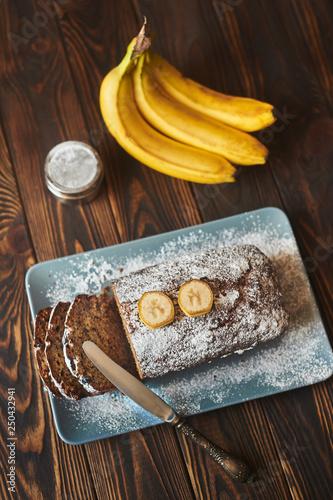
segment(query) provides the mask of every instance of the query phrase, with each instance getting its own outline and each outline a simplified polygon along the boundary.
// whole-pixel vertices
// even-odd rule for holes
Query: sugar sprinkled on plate
[[[187,254],[207,249],[237,244],[254,244],[272,260],[278,274],[286,306],[290,316],[290,324],[284,335],[240,356],[236,354],[200,366],[146,381],[148,385],[182,414],[187,415],[206,410],[215,405],[221,406],[247,400],[249,392],[259,397],[310,384],[326,378],[331,375],[333,362],[332,353],[325,358],[321,356],[322,344],[322,324],[294,238],[287,232],[281,235],[281,229],[271,224],[262,224],[258,217],[252,219],[244,229],[233,227],[210,233],[199,229],[166,241],[155,251],[140,250],[139,255],[107,258],[85,254],[79,259],[68,260],[68,266],[72,269],[71,273],[55,273],[46,294],[51,304],[72,299],[79,293],[98,293],[111,280],[134,271]],[[114,434],[151,425],[157,421],[140,413],[136,405],[118,393],[85,399],[75,403],[62,401],[81,430],[95,426],[97,432]]]

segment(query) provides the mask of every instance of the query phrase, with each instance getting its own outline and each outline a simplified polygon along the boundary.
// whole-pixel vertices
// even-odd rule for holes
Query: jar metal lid
[[[52,148],[48,154],[45,161],[45,179],[48,189],[61,201],[67,203],[75,203],[91,201],[97,194],[101,185],[104,175],[104,169],[100,158],[96,150],[86,143],[78,141],[65,141]]]

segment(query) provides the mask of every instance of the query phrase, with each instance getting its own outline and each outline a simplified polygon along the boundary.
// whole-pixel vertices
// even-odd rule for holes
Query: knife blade
[[[140,406],[158,418],[170,424],[179,430],[207,452],[223,469],[227,474],[235,480],[241,482],[250,482],[252,478],[250,469],[247,464],[240,459],[228,453],[210,441],[198,431],[187,423],[185,419],[179,416],[176,411],[142,382],[137,379],[116,363],[109,357],[92,341],[85,341],[82,345],[83,350],[88,357],[107,379],[113,383],[118,389]]]
[[[141,382],[116,363],[101,350],[97,345],[90,341],[83,342],[83,349],[86,354],[95,365],[103,374],[109,380],[121,391],[140,406],[160,419],[166,422],[172,423],[177,416],[176,412],[164,401],[156,394]]]

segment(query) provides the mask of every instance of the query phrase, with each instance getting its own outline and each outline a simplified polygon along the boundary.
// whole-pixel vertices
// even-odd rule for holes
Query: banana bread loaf
[[[128,340],[130,344],[140,377],[157,377],[171,371],[177,371],[223,356],[253,348],[258,344],[277,337],[285,330],[288,322],[288,315],[285,311],[276,273],[273,264],[259,249],[251,245],[235,246],[209,250],[194,254],[190,254],[172,261],[156,265],[117,279],[111,284],[113,289]],[[138,303],[143,293],[151,291],[160,291],[170,297],[174,304],[175,314],[173,322],[160,328],[151,329],[142,322],[138,313]],[[177,300],[179,290],[182,284],[193,279],[204,281],[212,288],[214,300],[211,311],[201,316],[189,317],[180,309]]]

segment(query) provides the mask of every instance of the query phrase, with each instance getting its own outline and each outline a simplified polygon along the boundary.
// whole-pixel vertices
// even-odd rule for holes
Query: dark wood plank
[[[331,101],[332,97],[332,83],[327,77],[328,70],[332,75],[333,67],[333,59],[330,49],[331,43],[324,28],[330,20],[332,29],[332,3],[322,1],[317,8],[313,3],[307,0],[301,10],[297,2],[293,2],[287,11],[281,13],[281,25],[285,25],[287,19],[293,19],[293,40],[297,42],[298,51],[302,58],[295,70],[290,62],[288,74],[294,79],[293,94],[299,95],[304,87],[311,93],[311,98],[299,102],[295,112],[297,118],[291,122],[285,132],[278,136],[271,161],[271,167],[285,207],[290,216],[305,263],[332,340],[333,322],[332,308],[333,304],[333,294],[331,257],[332,253],[332,224],[330,215],[333,209],[333,203],[329,188],[333,182],[332,162],[333,158],[332,138],[333,126]],[[327,12],[324,20],[320,20],[325,5]],[[287,51],[287,45],[280,47],[284,55]],[[313,36],[317,42],[312,44]]]
[[[264,8],[267,2],[258,2],[256,9],[242,3],[234,6],[222,17],[213,17],[210,4],[176,2],[163,6],[142,2],[137,9],[137,26],[131,8],[103,6],[90,2],[75,2],[61,10],[61,21],[74,78],[69,73],[53,19],[36,35],[20,46],[19,57],[15,58],[6,39],[6,76],[4,80],[6,95],[1,101],[6,131],[38,258],[43,259],[118,241],[118,232],[124,240],[199,222],[200,217],[188,184],[169,179],[140,166],[119,149],[111,138],[106,139],[98,110],[98,89],[102,76],[121,59],[129,39],[129,26],[135,27],[134,36],[140,24],[140,10],[145,5],[146,14],[156,15],[158,29],[165,30],[163,38],[164,55],[174,57],[192,77],[212,86],[259,97],[274,94],[278,104],[294,113],[294,102],[300,109],[308,110],[304,118],[314,120],[315,126],[309,130],[303,116],[297,116],[286,130],[275,134],[271,146],[272,151],[271,170],[261,167],[251,168],[241,173],[236,184],[209,191],[194,187],[199,209],[206,220],[269,204],[281,206],[281,197],[291,216],[304,255],[309,254],[315,268],[312,278],[328,325],[333,326],[330,311],[332,303],[329,258],[323,259],[318,246],[330,256],[329,220],[318,207],[317,198],[329,203],[329,191],[324,189],[331,180],[326,146],[330,138],[330,117],[323,114],[325,103],[330,104],[330,95],[321,93],[322,88],[330,89],[330,53],[327,38],[312,45],[306,36],[329,32],[328,2],[318,2],[316,9],[307,1],[305,10],[296,15],[306,42],[295,47],[298,61],[311,55],[311,70],[301,69],[293,56],[295,24],[291,30],[287,22],[298,2],[282,3],[283,7]],[[323,388],[307,389],[305,402],[292,403],[295,393],[263,401],[267,418],[266,423],[260,402],[214,412],[218,417],[211,435],[219,444],[237,446],[241,455],[244,447],[255,464],[268,468],[267,489],[272,494],[274,484],[277,499],[288,492],[281,471],[281,462],[295,499],[314,489],[312,478],[319,477],[319,468],[311,469],[307,455],[299,452],[308,443],[312,452],[316,449],[323,450],[320,462],[326,473],[328,450],[323,444],[329,429],[329,385],[321,384]],[[108,166],[106,190],[92,205],[74,210],[60,206],[45,190],[42,181],[42,163],[48,149],[62,138],[88,138],[97,146]],[[219,482],[213,466],[199,453],[181,442],[197,496],[214,495],[224,498],[223,488],[232,497],[255,498],[263,485],[236,490],[233,484]],[[138,433],[140,446],[136,452],[132,434],[127,437],[131,443],[127,451],[121,442],[120,450],[125,460],[124,484],[145,459],[148,464],[144,476],[138,475],[138,486],[143,492],[143,480],[155,480],[162,461],[158,454],[162,433],[158,432],[158,447],[148,430],[149,449],[141,450],[145,434]],[[110,469],[93,468],[92,478],[100,495],[108,494],[112,499],[118,491],[134,493],[117,485],[120,475],[115,463]],[[239,429],[247,429],[247,416],[257,424],[264,436],[256,442],[258,431],[248,437],[244,446],[230,439],[236,421]],[[179,477],[168,484],[166,470],[162,467],[158,490],[162,495],[169,494],[176,483],[178,489],[185,476],[184,498],[190,491],[183,466]],[[91,463],[98,457],[115,457],[115,439],[86,447]],[[6,34],[9,26],[22,30],[22,16],[32,17],[41,6],[20,5],[19,15],[11,5],[11,22],[1,33]],[[62,480],[67,481],[66,490],[76,495],[71,476],[67,477],[61,468]],[[277,419],[281,410],[294,412],[292,422]],[[286,444],[292,445],[297,461],[286,459]],[[320,431],[306,440],[308,429],[320,422]],[[198,427],[208,425],[203,415],[192,419]],[[27,117],[31,127],[12,119],[14,115]],[[307,428],[302,416],[305,410],[314,417]],[[199,485],[194,474],[197,468],[204,471]],[[222,72],[227,57],[233,70]],[[327,492],[328,478],[325,474],[321,492]],[[283,57],[274,47],[283,40]],[[308,166],[309,172],[300,187],[299,180]],[[26,172],[37,184],[28,187]],[[49,227],[56,227],[56,231],[45,240]],[[223,39],[216,20],[223,23]],[[220,62],[213,71],[211,60]],[[35,138],[36,124],[42,132]],[[50,115],[48,102],[55,102]],[[78,90],[79,101],[73,88],[74,81]],[[262,31],[257,29],[257,18],[262,26]],[[24,97],[16,103],[16,93]],[[270,68],[264,76],[261,68]],[[167,452],[168,464],[168,469],[172,460]],[[300,143],[296,149],[294,136]],[[262,453],[267,443],[268,453]],[[316,227],[320,219],[320,232]],[[293,171],[294,160],[298,167]],[[308,80],[309,85],[299,85]],[[219,427],[221,417],[223,432]]]
[[[267,140],[271,151],[268,167],[251,167],[260,207],[271,204],[287,210],[312,281],[322,269],[316,284],[320,304],[328,304],[325,319],[329,325],[329,333],[332,329],[332,291],[330,275],[331,235],[331,222],[327,215],[332,209],[332,201],[326,188],[332,184],[331,162],[332,158],[331,146],[332,121],[331,116],[331,83],[327,76],[328,71],[333,72],[333,59],[330,53],[330,39],[326,36],[328,24],[331,20],[332,6],[330,2],[320,2],[316,8],[312,2],[306,2],[301,9],[298,2],[283,2],[272,7],[265,2],[258,2],[253,9],[244,3],[227,11],[215,3],[223,37],[215,42],[221,46],[220,52],[226,55],[231,52],[231,60],[237,60],[237,54],[247,54],[236,68],[239,74],[223,90],[235,94],[240,79],[245,82],[248,74],[253,73],[258,82],[268,82],[259,91],[243,88],[242,95],[255,96],[273,103],[281,114],[276,126],[261,134],[261,138]],[[224,192],[225,196],[216,196],[208,207],[203,208],[202,215],[205,220],[209,220],[217,210],[229,210],[230,204],[224,200],[228,195],[228,185]],[[245,198],[242,206],[248,206]],[[242,171],[237,180],[242,180]],[[313,36],[317,42],[312,44]]]
[[[31,320],[26,293],[24,287],[24,275],[31,265],[36,263],[28,229],[7,148],[3,135],[0,129],[0,197],[1,201],[0,218],[0,344],[0,402],[3,431],[0,437],[0,458],[2,472],[0,482],[1,498],[60,498],[64,492],[75,492],[75,498],[95,497],[93,486],[86,478],[89,473],[84,447],[71,448],[59,442],[53,422],[48,398],[42,387],[35,363],[32,336]],[[10,388],[14,388],[15,408],[15,430],[12,436],[7,422],[8,409],[13,410],[13,405],[8,406]],[[15,466],[15,494],[11,495],[8,489],[10,466]],[[79,470],[83,477],[79,479]]]
[[[323,274],[316,279],[319,302],[325,309],[325,318],[331,332],[331,305],[332,295],[331,284],[329,219],[327,215],[332,202],[328,198],[327,185],[332,185],[332,171],[329,160],[324,160],[325,166],[318,167],[318,158],[313,165],[307,165],[308,154],[302,154],[299,145],[300,140],[308,150],[305,122],[316,130],[314,148],[329,150],[330,119],[321,117],[318,124],[314,111],[330,102],[329,86],[325,95],[321,95],[319,89],[330,82],[326,73],[332,66],[329,49],[329,38],[321,35],[329,33],[327,16],[323,15],[329,2],[321,2],[315,13],[302,11],[308,23],[300,31],[309,35],[316,33],[317,49],[322,51],[317,59],[310,38],[303,44],[298,42],[299,32],[292,5],[301,10],[299,3],[280,2],[272,7],[266,2],[230,4],[226,2],[213,2],[215,17],[208,2],[192,3],[186,7],[186,2],[168,2],[168,16],[164,15],[162,4],[153,9],[149,3],[139,2],[141,10],[152,16],[159,35],[155,38],[156,49],[187,75],[208,86],[227,93],[254,97],[272,102],[281,113],[276,128],[257,135],[268,144],[271,150],[269,166],[242,167],[235,184],[214,187],[194,186],[194,192],[203,220],[209,220],[263,206],[275,206],[287,209],[302,249],[302,225],[308,233],[310,248],[306,246],[303,255],[309,255],[314,268],[323,267]],[[292,409],[294,396],[283,395],[289,402],[293,418],[291,422],[279,422],[276,418],[273,424],[280,425],[279,430],[275,429],[281,439],[274,439],[279,455],[278,461],[273,460],[274,467],[281,461],[287,445],[301,448],[311,424],[303,426],[302,412],[305,406],[300,397],[297,414]],[[324,447],[324,441],[329,425],[323,415],[323,408],[316,405],[314,397],[309,396],[306,405],[323,426],[313,443],[313,448]],[[306,489],[293,469],[294,465],[293,460],[284,469],[294,497],[306,495]],[[269,418],[274,413],[279,414],[278,397],[262,400],[271,429],[273,425]],[[312,488],[317,485],[311,481],[315,473],[301,454],[298,459],[307,471],[306,475]],[[318,495],[326,491],[331,475],[326,474],[322,488],[318,487]],[[311,64],[302,68],[302,61],[309,51],[313,57]],[[323,221],[326,227],[319,235],[315,227]],[[325,471],[330,464],[327,451],[323,458]],[[317,31],[310,24],[318,19],[322,25]],[[314,249],[323,258],[321,263],[314,256]],[[270,483],[275,476],[272,470],[266,481]],[[311,229],[307,228],[308,213],[312,220]],[[318,83],[313,79],[312,67],[318,76]],[[304,170],[309,179],[304,185]],[[319,199],[326,201],[322,206],[318,204]],[[324,74],[320,75],[320,60]],[[309,107],[314,109],[311,114],[306,111]],[[318,235],[323,245],[318,244]],[[253,489],[251,493],[255,498],[256,493]],[[270,470],[266,463],[265,471]],[[320,473],[321,466],[315,469]]]
[[[326,35],[332,28],[326,28],[332,17],[322,13],[331,10],[331,4],[323,1],[315,10],[313,2],[303,3],[301,9],[298,2],[275,5],[272,10],[264,1],[253,6],[243,4],[226,14],[221,25],[226,42],[221,48],[223,55],[229,50],[246,54],[238,68],[245,76],[251,72],[251,68],[264,68],[265,72],[259,70],[260,80],[272,83],[258,96],[273,103],[280,111],[285,109],[285,116],[278,121],[277,131],[273,130],[265,136],[270,140],[271,155],[269,164],[272,174],[262,177],[262,167],[253,170],[261,205],[265,205],[274,196],[276,205],[286,209],[292,223],[322,310],[330,335],[332,331],[332,268],[330,264],[331,246],[331,219],[326,215],[332,213],[332,202],[326,186],[332,185],[332,157],[330,143],[331,119],[328,115],[331,109],[331,82],[327,77],[327,71],[331,75],[333,60],[329,52],[330,41]],[[330,382],[297,392],[263,400],[263,405],[270,424],[291,491],[295,498],[326,498],[332,483],[330,452],[326,445],[330,426],[326,414],[332,411],[332,401],[324,395],[329,394]],[[317,449],[323,450],[319,460],[314,463],[308,458]],[[231,94],[237,86],[239,77],[228,87]],[[225,199],[219,196],[215,201],[225,209]],[[211,213],[203,208],[203,217],[210,219]],[[317,404],[322,397],[326,404]],[[296,49],[291,57],[291,47]],[[255,29],[256,22],[262,29]],[[315,476],[321,477],[321,481],[316,481]],[[277,186],[280,196],[275,195]]]
[[[164,7],[160,3],[153,6],[144,2],[140,2],[136,10],[145,12],[152,23],[157,33],[154,43],[155,49],[170,60],[170,55],[166,52],[171,45],[178,56],[180,51],[185,61],[187,57],[191,36],[195,39],[201,32],[207,39],[207,34],[204,28],[200,31],[198,19],[195,23],[193,17],[187,15],[190,11],[193,12],[193,4],[189,7],[185,2],[168,4],[168,16],[166,16]],[[193,462],[188,464],[191,477],[197,496],[204,496],[217,495],[219,490],[216,490],[216,481],[211,478],[222,474],[217,465],[211,462],[209,458],[203,458],[201,452],[195,452]],[[259,444],[250,432],[246,433],[248,449],[256,450],[255,456],[260,457],[263,447],[267,447],[268,453],[266,464],[278,459],[265,418],[261,418],[266,430],[262,433],[266,438]],[[199,209],[203,212],[211,200],[219,196],[223,196],[227,189],[224,185],[219,186],[203,186],[200,192],[204,194],[197,200]],[[227,431],[232,435],[233,421],[237,420],[240,428],[248,429],[247,421],[238,408],[234,409],[225,409],[218,413],[224,421],[229,421],[231,427],[223,428],[223,436]],[[280,491],[280,497],[288,497],[288,489],[281,466],[280,469],[281,475],[269,484],[268,489],[272,495],[274,491]],[[248,200],[250,195],[254,200],[253,209],[261,205],[254,186],[254,196],[249,183],[249,174],[243,182],[246,190],[246,196],[240,194],[238,183],[232,186],[244,205],[244,196]],[[237,490],[239,494],[244,493],[244,487],[236,486],[226,478],[225,489],[229,488],[233,495]],[[184,30],[186,34],[186,41],[185,48],[177,46],[177,37],[184,37]],[[183,31],[177,28],[177,20],[173,25],[173,20],[181,19],[185,19]],[[183,209],[186,213],[191,212],[191,207],[183,203]],[[198,456],[201,456],[199,469],[205,471],[201,476],[198,472]],[[222,214],[214,210],[215,218],[226,214],[226,211]],[[263,414],[259,403],[256,413]],[[211,471],[211,477],[205,477],[206,470]],[[221,427],[216,430],[216,435],[220,435]],[[229,449],[233,449],[233,443],[229,441]],[[199,423],[199,416],[193,420]],[[175,45],[179,49],[179,53],[174,49]],[[198,9],[195,15],[199,18]],[[235,197],[233,193],[229,200]],[[200,480],[193,479],[200,476]],[[248,492],[255,492],[254,488]],[[230,419],[225,417],[230,414]],[[183,440],[183,446],[187,446]],[[253,411],[253,406],[249,412]],[[251,171],[247,170],[245,174]]]
[[[99,88],[104,76],[121,61],[132,38],[136,36],[142,24],[142,16],[136,15],[130,1],[119,4],[89,2],[81,1],[76,2],[75,9],[66,5],[61,10],[61,27],[78,94],[87,123],[86,135],[101,154],[103,161],[107,168],[106,174],[111,187],[108,194],[122,242],[198,223],[197,212],[189,183],[168,177],[140,164],[119,147],[107,130],[102,118],[99,105]],[[183,204],[192,208],[189,210],[183,210]]]
[[[236,483],[221,471],[220,467],[209,457],[196,446],[189,442],[183,435],[179,433],[179,438],[190,473],[192,482],[197,498],[248,499],[268,498],[284,500],[292,497],[285,480],[283,468],[272,442],[272,436],[259,400],[225,409],[194,417],[189,420],[201,432],[225,450],[232,450],[232,453],[246,461],[253,471],[253,481],[248,484],[240,484]]]
[[[329,499],[331,495],[333,482],[332,471],[332,434],[333,396],[332,377],[329,381],[297,390],[297,395],[293,392],[280,395],[271,399],[265,407],[281,462],[294,498],[302,498],[307,499],[318,498]]]
[[[88,249],[100,245],[112,244],[119,240],[118,229],[122,229],[122,236],[125,240],[126,231],[123,223],[115,224],[109,202],[117,204],[119,192],[114,190],[113,175],[119,176],[126,190],[125,205],[121,202],[121,209],[130,223],[131,237],[142,236],[165,229],[171,220],[169,201],[184,191],[182,198],[189,197],[191,193],[186,183],[171,180],[159,182],[157,173],[154,183],[155,196],[147,196],[145,192],[150,190],[151,179],[143,169],[130,159],[132,164],[131,183],[124,173],[120,150],[112,159],[117,167],[107,169],[107,188],[93,203],[82,207],[63,206],[46,191],[43,181],[43,159],[48,149],[63,138],[80,139],[83,131],[93,129],[85,122],[66,58],[55,17],[49,19],[47,25],[36,34],[36,39],[24,45],[24,51],[18,54],[17,63],[5,76],[4,83],[9,102],[3,103],[2,111],[8,139],[28,219],[33,242],[39,260]],[[139,471],[142,463],[152,464],[146,471],[145,480],[153,484],[157,479],[156,471],[163,477],[161,481],[166,495],[176,486],[184,498],[192,498],[192,491],[175,434],[169,431],[170,446],[156,456],[157,466],[152,465],[154,453],[144,446],[139,453],[132,453],[131,447],[125,446],[127,482],[132,476],[132,469]],[[100,475],[92,462],[92,472],[88,474],[83,467],[81,472],[78,459],[75,463],[77,480],[84,474],[85,480],[100,486]],[[19,18],[24,14],[33,18],[36,5],[23,7],[19,4],[17,12],[11,4],[9,15]],[[20,98],[15,100],[15,113],[24,115],[27,121],[20,123],[9,119],[14,105],[9,105],[10,99],[14,99],[14,92],[19,94]],[[83,108],[87,110],[95,109],[99,85],[95,86],[94,100],[91,99],[91,91]],[[109,469],[104,478],[105,483],[99,493],[102,497],[106,489],[112,491],[112,485],[108,483],[110,475]],[[101,450],[104,445],[94,443],[85,447],[90,458],[94,449]],[[12,56],[8,41],[4,49],[8,67]],[[116,213],[117,223],[124,218],[119,209]],[[163,210],[159,209],[161,192],[165,203]],[[176,470],[165,467],[169,462],[176,463]],[[144,492],[143,479],[135,484]],[[27,171],[34,182],[26,183]],[[117,469],[114,464],[113,477],[117,477]],[[173,219],[174,225],[179,219],[177,214]],[[105,155],[101,146],[101,153],[106,164]],[[24,134],[24,140],[18,140]],[[87,70],[92,75],[90,66]]]
[[[57,27],[55,17],[49,17],[45,26],[37,29],[32,36],[17,46],[7,37],[8,33],[24,35],[28,21],[33,25],[34,16],[42,11],[40,4],[27,2],[9,2],[6,11],[6,15],[2,16],[1,46],[4,69],[1,90],[1,110],[6,134],[17,177],[20,190],[38,260],[44,260],[114,243],[118,237],[117,229],[109,205],[106,189],[88,206],[66,206],[59,203],[48,191],[44,182],[44,161],[49,150],[56,144],[66,139],[79,140],[86,126],[76,94]]]
[[[95,64],[93,73],[94,77],[99,74],[103,76],[100,68],[106,63],[99,61],[102,50],[99,44],[95,50],[99,49],[97,57],[91,57],[90,52],[96,43],[97,37],[96,23],[91,22],[92,18],[101,19],[101,23],[105,23],[106,18],[109,21],[112,17],[110,12],[106,6],[103,6],[103,16],[99,11],[96,5],[92,6],[91,3],[88,7],[83,2],[79,13],[67,12],[61,18],[61,24],[68,49],[69,59],[72,65],[74,78],[76,77],[77,85],[81,85],[79,93],[82,93],[81,101],[87,103],[87,97],[92,95],[91,91],[92,85],[97,83],[91,83],[91,66],[89,66],[89,74],[87,70],[88,65],[81,62],[81,59],[87,60],[88,55]],[[160,196],[155,200],[154,194],[161,181],[163,185],[169,181],[162,176],[158,176],[159,182],[155,181],[155,172],[149,172],[149,178],[153,179],[150,183],[149,188],[142,191],[145,198],[150,205],[153,198],[155,210],[157,208],[159,213],[169,210],[174,218],[175,205],[181,200],[181,212],[186,219],[183,223],[189,224],[197,214],[197,210],[193,205],[189,196],[184,200],[180,192],[177,197],[171,197],[174,206],[172,207],[168,204],[164,205],[164,200],[161,200]],[[97,106],[91,107],[86,105],[85,109],[93,128],[94,124],[98,123],[99,117],[96,113]],[[126,204],[129,197],[127,189],[118,185],[117,192],[123,193],[116,203]],[[123,56],[125,48],[128,43],[130,38],[128,38],[122,47],[122,51],[119,56],[118,61],[109,61],[105,71],[106,72],[119,61]],[[112,40],[107,41],[109,45],[114,46],[114,34],[113,30],[118,30],[117,26],[108,27],[113,36]],[[272,440],[264,443],[270,448],[271,456],[274,456],[274,446]],[[288,496],[288,489],[285,483],[280,479],[281,490]],[[138,202],[134,210],[127,211],[132,219],[133,213],[137,218],[137,212]],[[252,435],[250,439],[249,449],[256,446]],[[167,228],[172,230],[175,226],[175,222],[171,220]],[[80,36],[70,36],[73,30],[80,31]],[[101,24],[100,32],[105,34],[104,24]],[[113,140],[105,136],[105,141],[113,143]],[[244,418],[240,416],[240,422],[246,425]],[[160,195],[164,194],[165,200],[165,189],[161,189]],[[157,205],[157,201],[163,204],[162,209]],[[106,52],[108,58],[112,51]],[[114,14],[115,19],[117,19],[117,10]],[[98,95],[98,88],[93,94]],[[106,43],[104,36],[101,42]],[[144,220],[148,219],[146,213],[144,217]],[[207,492],[203,492],[200,493],[204,496]],[[178,185],[178,180],[173,182]],[[124,213],[123,208],[120,213]],[[120,212],[119,207],[116,211]],[[182,183],[183,186],[188,183]],[[269,430],[266,435],[269,436]],[[98,62],[97,68],[96,61]]]
[[[102,499],[127,499],[142,498],[153,499],[158,498],[167,500],[171,498],[184,499],[193,499],[194,497],[189,479],[185,476],[183,471],[185,467],[180,449],[174,435],[173,429],[166,424],[139,431],[133,432],[98,442],[86,448],[93,472],[98,497]]]
[[[48,31],[53,18],[44,29],[38,29],[34,36],[26,38],[16,53],[6,34],[23,34],[25,19],[32,20],[41,7],[21,2],[18,7],[12,1],[9,5],[2,5],[1,27],[3,69],[1,91],[1,110],[9,144],[27,213],[27,217],[38,259],[43,260],[93,247],[103,239],[103,245],[114,242],[117,233],[105,195],[85,209],[60,206],[45,189],[43,181],[43,161],[50,147],[64,138],[80,138],[80,131],[85,128],[79,106],[75,106],[75,92],[71,99],[67,91],[71,85],[62,66],[66,67],[61,58],[62,43],[55,44],[56,25],[53,23],[53,34]],[[5,390],[14,383],[17,388],[17,427],[18,431],[17,468],[17,488],[21,498],[90,498],[95,498],[94,487],[83,446],[71,447],[61,442],[56,434],[48,401],[43,392],[35,367],[31,333],[31,325],[24,288],[24,273],[36,261],[31,249],[27,243],[25,233],[27,229],[22,220],[22,206],[16,215],[19,197],[15,185],[9,184],[14,178],[11,171],[11,179],[8,174],[8,205],[3,192],[1,214],[3,226],[2,252],[5,272],[4,278],[6,286],[2,289],[2,303],[9,306],[3,322],[3,346],[7,369],[12,378],[3,377],[2,406],[7,404]],[[103,216],[95,221],[95,243],[91,237],[92,225],[91,214],[97,211]],[[2,469],[7,472],[7,455],[6,442],[2,442]],[[2,492],[7,490],[5,473],[2,477]],[[78,121],[68,125],[72,113],[78,117]],[[5,154],[5,148],[1,142],[1,153]],[[68,117],[63,113],[63,105]]]
[[[74,77],[90,131],[100,130],[100,134],[89,132],[93,145],[98,149],[107,168],[107,174],[113,187],[109,195],[120,236],[124,240],[142,237],[186,225],[183,218],[193,224],[197,221],[181,211],[177,211],[174,206],[177,200],[187,200],[188,205],[193,205],[193,198],[188,183],[166,177],[142,166],[118,147],[103,126],[98,103],[99,87],[102,79],[109,69],[120,61],[130,40],[137,32],[138,28],[134,14],[130,15],[130,4],[126,10],[127,14],[120,31],[119,26],[124,6],[115,11],[115,6],[90,4],[83,2],[76,11],[64,8],[60,17],[65,42]],[[161,428],[145,430],[146,444],[138,452],[137,445],[138,441],[142,441],[141,433],[136,433],[134,438],[130,434],[127,441],[131,446],[123,446],[124,438],[114,439],[100,443],[92,443],[86,446],[92,469],[97,473],[101,469],[95,467],[95,456],[110,456],[116,448],[123,460],[122,471],[123,481],[119,479],[119,467],[111,460],[111,468],[105,476],[103,481],[96,480],[96,487],[101,498],[107,497],[116,498],[133,498],[134,492],[139,496],[144,494],[153,499],[157,490],[162,498],[173,497],[174,493],[181,498],[192,498],[192,490],[181,455],[174,431],[168,430],[169,446],[164,446],[158,455],[152,448],[156,439],[160,441],[164,436]],[[142,463],[147,464],[144,476],[140,474]],[[133,476],[135,470],[135,483],[129,484],[128,478]],[[152,485],[151,490],[147,490],[147,482]],[[105,51],[105,46],[112,47],[111,51]]]
[[[333,330],[332,315],[332,271],[331,260],[332,244],[331,239],[332,229],[331,216],[333,206],[328,187],[333,184],[331,136],[332,132],[332,95],[331,80],[327,75],[332,75],[333,61],[330,49],[331,42],[327,34],[332,30],[332,4],[328,2],[319,2],[318,6],[311,2],[304,2],[301,9],[298,2],[292,2],[284,9],[279,11],[279,34],[275,32],[275,39],[279,38],[280,58],[285,69],[285,89],[289,89],[288,95],[279,96],[279,86],[272,84],[271,101],[285,99],[287,106],[296,116],[281,133],[276,135],[272,144],[271,168],[285,207],[289,215],[321,310],[331,339]],[[295,498],[328,498],[332,489],[332,458],[329,437],[331,425],[329,416],[333,412],[331,381],[291,394],[281,395],[263,403],[270,421],[277,448],[280,452],[288,482]],[[266,31],[277,30],[276,11],[266,17],[267,9],[263,9],[262,21],[267,23]],[[295,48],[294,57],[290,57],[291,42]],[[292,419],[278,419],[282,415],[293,415]],[[314,462],[309,458],[313,452],[319,458]],[[269,43],[266,50],[272,54],[272,49]]]

